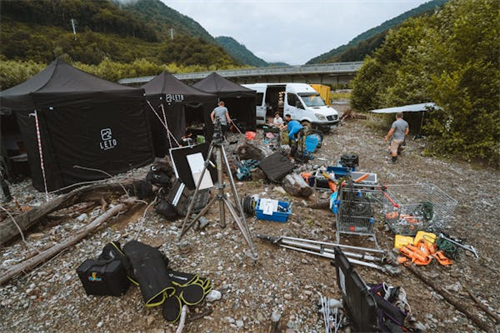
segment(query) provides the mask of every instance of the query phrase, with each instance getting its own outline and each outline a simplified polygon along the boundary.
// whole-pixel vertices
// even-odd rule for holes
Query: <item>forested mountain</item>
[[[216,41],[223,47],[225,51],[235,59],[241,63],[244,64],[256,67],[265,67],[269,65],[266,61],[256,56],[243,45],[239,43],[231,37],[221,36],[216,37]]]
[[[160,39],[170,39],[173,32],[174,39],[176,35],[182,35],[194,37],[199,37],[215,44],[215,40],[200,24],[189,17],[167,6],[162,2],[158,0],[138,0],[130,1],[111,0],[124,10],[129,12],[137,19],[143,22],[148,22],[148,24],[154,28]]]
[[[62,56],[69,62],[78,62],[84,64],[97,65],[106,59],[121,63],[131,63],[139,59],[145,59],[153,64],[159,65],[174,63],[179,66],[200,65],[206,70],[210,67],[217,69],[235,66],[235,62],[198,23],[168,7],[158,0],[139,0],[128,5],[122,5],[115,1],[55,0],[38,1],[34,0],[0,1],[1,20],[0,35],[1,42],[0,55],[2,60],[31,61],[48,64],[57,57]],[[169,30],[173,29],[173,40]]]
[[[383,23],[382,24],[359,35],[350,41],[347,45],[343,45],[308,61],[307,64],[354,61],[362,61],[366,55],[371,54],[375,49],[381,45],[389,29],[396,27],[411,17],[422,15],[428,13],[433,13],[438,8],[443,6],[448,0],[432,0]]]

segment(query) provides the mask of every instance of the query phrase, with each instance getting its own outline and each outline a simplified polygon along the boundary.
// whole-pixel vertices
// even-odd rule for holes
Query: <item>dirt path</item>
[[[168,222],[153,212],[149,213],[143,223],[135,219],[107,227],[27,275],[12,280],[10,284],[0,287],[0,332],[175,332],[176,325],[166,323],[161,316],[161,308],[145,308],[138,288],[133,287],[121,298],[86,296],[76,273],[77,266],[88,257],[96,257],[107,242],[117,240],[123,244],[135,238],[159,248],[169,257],[172,269],[196,273],[212,279],[214,287],[222,293],[222,300],[200,305],[194,311],[214,310],[211,315],[188,324],[183,332],[267,332],[273,310],[282,313],[283,332],[319,332],[324,330],[322,318],[317,313],[318,293],[331,297],[341,298],[334,269],[329,260],[276,247],[253,237],[260,258],[255,264],[243,254],[248,248],[240,232],[229,225],[224,230],[216,223],[217,209],[211,209],[207,217],[211,222],[204,231],[189,231],[184,239],[190,241],[192,250],[183,255],[175,245],[181,222]],[[433,184],[459,202],[446,229],[449,234],[467,239],[467,243],[477,247],[480,258],[475,260],[468,252],[447,268],[434,264],[418,268],[464,302],[485,321],[490,320],[476,308],[466,291],[471,291],[495,310],[500,310],[499,261],[500,171],[490,169],[475,169],[466,164],[440,160],[421,155],[425,141],[410,141],[403,155],[395,165],[391,163],[383,137],[385,133],[374,130],[371,121],[357,120],[348,122],[326,137],[322,147],[311,164],[334,163],[344,153],[355,153],[360,157],[358,170],[375,173],[383,184]],[[325,194],[317,193],[308,200],[284,195],[277,186],[257,181],[237,183],[239,194],[258,194],[262,197],[278,199],[289,197],[293,202],[293,213],[286,224],[248,218],[248,224],[253,234],[284,235],[333,242],[335,238],[335,216],[331,211],[310,209],[306,206]],[[427,328],[427,332],[475,332],[480,331],[460,313],[406,270],[398,277],[389,276],[372,269],[357,267],[357,271],[368,284],[386,282],[405,289],[414,314]],[[39,230],[26,238],[31,248],[40,248],[48,243],[60,240],[86,223],[75,219],[54,227]],[[20,261],[27,251],[20,241],[0,249],[1,269]],[[381,248],[392,249],[394,235],[384,227],[383,221],[376,221],[376,236]],[[43,198],[24,183],[13,187],[14,196],[36,200]],[[147,168],[134,172],[135,177],[143,176]],[[367,240],[363,245],[369,246],[371,242]],[[100,214],[96,209],[91,216]]]

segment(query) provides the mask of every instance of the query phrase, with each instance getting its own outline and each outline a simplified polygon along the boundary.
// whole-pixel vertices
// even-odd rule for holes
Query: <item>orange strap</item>
[[[442,251],[438,251],[432,255],[440,264],[444,266],[451,265],[452,263],[452,261],[445,256]]]

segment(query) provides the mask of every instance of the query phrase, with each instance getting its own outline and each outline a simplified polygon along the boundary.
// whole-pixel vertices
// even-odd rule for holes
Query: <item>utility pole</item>
[[[73,28],[73,33],[75,37],[75,41],[76,39],[76,23],[75,19],[72,18],[71,20],[72,30]]]
[[[170,37],[172,41],[174,38],[174,29],[172,28],[169,29],[170,33]]]

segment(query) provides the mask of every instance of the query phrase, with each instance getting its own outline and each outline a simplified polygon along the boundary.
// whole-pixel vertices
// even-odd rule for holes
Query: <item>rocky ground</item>
[[[323,319],[318,313],[319,294],[338,299],[341,295],[336,279],[335,269],[327,259],[280,248],[257,238],[256,234],[283,235],[332,242],[336,240],[335,215],[330,211],[308,207],[329,194],[318,191],[307,199],[288,196],[280,186],[255,180],[237,183],[239,195],[258,194],[261,198],[290,199],[293,203],[293,212],[286,223],[269,222],[251,217],[247,219],[259,257],[255,263],[243,253],[248,249],[241,232],[230,224],[223,230],[217,222],[218,209],[214,206],[206,216],[211,222],[203,231],[190,230],[182,240],[189,241],[189,251],[182,253],[176,245],[182,220],[170,223],[150,209],[145,212],[146,205],[113,219],[97,232],[35,269],[13,279],[7,284],[0,287],[0,332],[175,332],[178,325],[165,322],[159,308],[146,308],[138,288],[132,286],[123,297],[86,296],[75,270],[85,259],[97,256],[108,241],[118,241],[124,244],[134,239],[159,248],[170,260],[170,267],[180,271],[196,273],[211,279],[215,289],[222,294],[221,300],[205,301],[191,310],[191,315],[211,310],[211,314],[188,323],[182,332],[269,332],[273,312],[281,315],[281,332],[324,332]],[[493,322],[480,310],[468,295],[469,290],[494,311],[500,311],[499,279],[500,273],[499,207],[500,175],[499,170],[423,156],[425,140],[409,141],[405,151],[396,164],[392,164],[383,141],[385,130],[373,120],[350,120],[326,136],[322,147],[310,164],[334,164],[343,153],[353,153],[359,156],[359,170],[376,174],[383,184],[434,184],[458,202],[445,231],[454,236],[463,238],[478,250],[479,260],[464,252],[451,266],[444,267],[434,263],[416,268],[434,282],[458,298],[467,308],[493,327]],[[481,332],[477,326],[404,267],[400,276],[390,276],[374,269],[357,266],[356,270],[366,283],[387,283],[404,288],[414,316],[431,332]],[[81,205],[75,213],[75,208],[58,212],[25,235],[26,243],[19,240],[0,247],[1,270],[20,262],[34,252],[59,242],[101,214],[100,207],[85,208]],[[33,189],[27,180],[13,186],[13,193],[19,204],[11,203],[3,206],[16,214],[26,207],[43,204],[46,197]],[[375,234],[381,248],[389,250],[393,248],[394,234],[385,227],[383,220],[376,220]],[[373,241],[366,236],[343,237],[341,242],[373,247]],[[146,167],[113,179],[143,178],[147,171]]]

